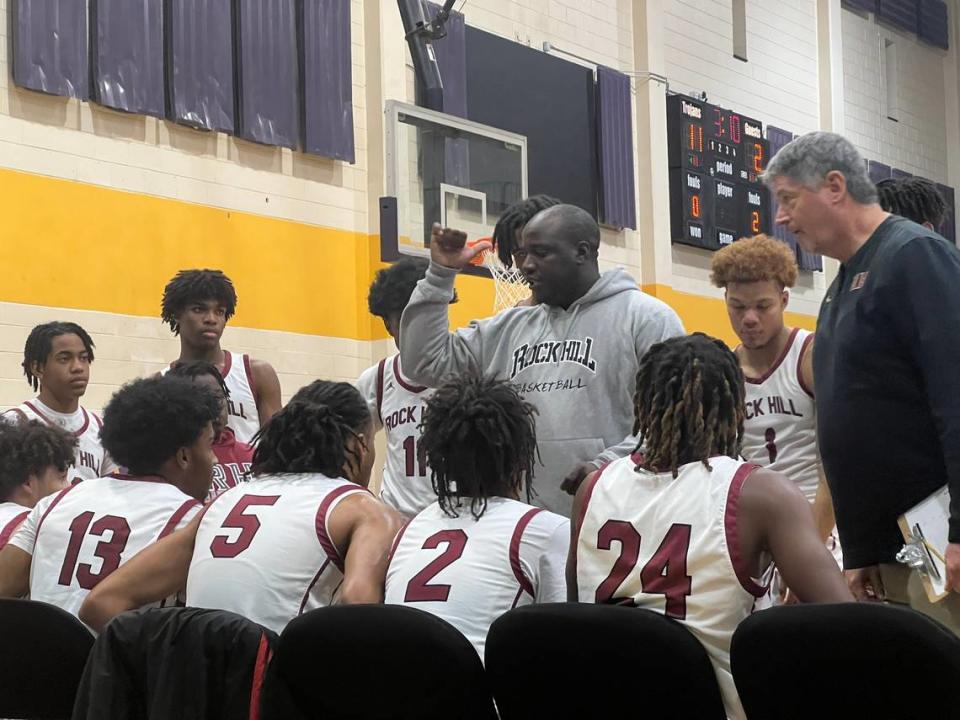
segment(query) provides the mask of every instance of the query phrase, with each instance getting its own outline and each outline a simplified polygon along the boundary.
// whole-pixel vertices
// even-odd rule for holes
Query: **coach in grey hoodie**
[[[465,234],[434,226],[430,269],[416,287],[402,316],[400,339],[401,364],[412,381],[435,388],[444,378],[474,369],[512,382],[521,394],[538,409],[537,438],[542,464],[535,471],[536,502],[549,510],[569,516],[576,486],[586,473],[615,458],[625,456],[635,449],[633,395],[640,360],[652,344],[685,333],[679,318],[668,305],[642,292],[633,278],[621,268],[598,273],[599,227],[588,213],[572,205],[557,205],[538,214],[524,229],[515,257],[539,304],[508,309],[491,318],[477,321],[454,333],[448,333],[448,309],[457,272],[485,246],[465,247]]]

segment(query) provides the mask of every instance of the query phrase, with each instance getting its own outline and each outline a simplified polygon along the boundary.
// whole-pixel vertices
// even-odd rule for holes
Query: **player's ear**
[[[179,468],[184,471],[190,464],[190,455],[188,447],[179,447],[175,454],[175,459]]]
[[[782,306],[785,310],[788,304],[790,296],[789,289],[783,288],[781,295]]]

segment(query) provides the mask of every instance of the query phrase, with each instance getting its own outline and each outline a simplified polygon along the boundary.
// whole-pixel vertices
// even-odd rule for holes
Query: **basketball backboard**
[[[463,230],[473,239],[491,235],[498,218],[510,206],[527,195],[527,142],[524,136],[390,99],[385,110],[386,158],[386,197],[381,204],[381,245],[383,260],[394,260],[403,255],[428,256],[430,228],[433,222]]]

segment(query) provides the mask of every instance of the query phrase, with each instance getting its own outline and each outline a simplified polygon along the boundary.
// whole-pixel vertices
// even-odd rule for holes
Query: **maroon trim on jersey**
[[[738,526],[739,501],[742,488],[747,478],[756,470],[758,466],[745,463],[736,471],[729,488],[724,517],[725,532],[728,550],[735,573],[742,587],[757,599],[766,594],[767,588],[761,586],[754,580],[745,560],[740,553]]]
[[[137,476],[117,471],[106,476],[107,477],[119,480],[140,482],[163,483],[168,482],[163,477],[152,475]]]
[[[158,541],[164,538],[174,531],[179,523],[188,512],[195,507],[202,507],[201,503],[194,499],[190,499],[182,504],[173,514],[158,536]]]
[[[809,348],[809,346],[813,341],[815,336],[812,332],[804,340],[798,357],[796,370],[798,382],[801,388],[812,398],[814,398],[814,392],[809,388],[807,386],[803,379],[802,366],[805,356]]]
[[[800,329],[795,327],[791,332],[787,342],[784,348],[779,356],[770,368],[759,378],[753,378],[745,375],[745,382],[751,384],[759,385],[766,381],[779,367],[787,356]]]
[[[635,463],[635,465],[639,466],[643,464],[645,457],[644,453],[638,450],[630,455],[631,461]]]
[[[5,412],[1,415],[7,415],[10,413],[14,413],[20,416],[21,422],[28,422],[29,420],[28,416],[24,412],[18,408],[12,408]]]
[[[326,525],[326,516],[333,502],[345,494],[363,489],[355,485],[350,484],[341,486],[328,493],[319,506],[315,520],[315,526],[318,539],[329,559],[337,566],[340,571],[344,572],[343,562],[335,546],[327,532]]]
[[[398,354],[394,356],[393,363],[393,370],[394,376],[397,381],[402,387],[410,392],[418,394],[428,389],[427,387],[414,385],[405,381],[401,373],[399,362],[400,355]]]
[[[251,360],[249,355],[243,354],[242,356],[245,374],[256,406],[259,404],[259,395],[256,383],[255,383],[251,367]]]
[[[228,350],[223,350],[224,355],[224,359],[223,366],[220,370],[221,376],[225,380],[229,373],[231,369],[232,365],[232,355]]]
[[[304,611],[305,605],[313,588],[319,580],[321,576],[330,563],[329,556],[323,563],[309,584],[300,602],[297,615],[301,615]]]
[[[583,496],[583,503],[575,520],[575,531],[572,536],[573,540],[568,554],[574,579],[576,579],[577,569],[577,548],[583,524],[593,492],[602,474],[610,463],[608,462],[601,466],[591,480],[587,480],[588,484],[587,488]]]
[[[522,589],[529,593],[531,596],[535,596],[535,590],[531,580],[524,575],[521,564],[519,551],[523,533],[533,518],[544,510],[541,508],[533,508],[525,513],[518,522],[513,533],[509,547],[509,556],[510,564],[514,574]]]
[[[27,509],[17,515],[6,524],[0,532],[0,549],[2,549],[7,543],[12,534],[29,514],[31,510]]]
[[[71,485],[60,492],[54,499],[41,517],[37,525],[35,538],[35,542],[39,537],[40,531],[43,523],[49,514],[64,496],[70,491],[79,486],[80,485]]]
[[[382,407],[384,384],[384,373],[386,357],[379,362],[378,366],[376,386],[376,403],[377,411],[381,424],[383,423],[382,411]]]
[[[397,533],[391,546],[388,557],[387,567],[388,571],[391,565],[396,551],[400,543],[405,532],[415,517],[404,523]]]
[[[272,658],[272,654],[266,634],[262,633],[255,662],[251,685],[250,702],[248,716],[248,720],[259,720],[260,716],[260,701],[262,689],[267,669]]]
[[[522,595],[524,591],[524,587],[519,587],[514,600],[511,605],[511,609],[516,608]]]
[[[71,432],[76,437],[80,437],[87,429],[89,425],[90,419],[89,415],[85,409],[80,405],[80,410],[82,411],[84,420],[82,425],[79,430]],[[43,413],[34,405],[29,401],[23,403],[39,416],[48,424],[52,426],[58,427],[58,425]]]

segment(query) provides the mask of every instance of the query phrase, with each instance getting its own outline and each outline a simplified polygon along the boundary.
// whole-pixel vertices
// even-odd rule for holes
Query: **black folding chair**
[[[486,641],[486,670],[502,720],[527,720],[531,718],[574,719],[631,716],[683,720],[722,720],[726,718],[714,670],[703,647],[682,625],[654,611],[626,607],[569,603],[524,606],[506,613],[493,623]]]
[[[0,599],[0,666],[3,670],[0,685],[0,717],[37,720],[70,718],[77,690],[94,638],[90,631],[73,615],[53,605],[29,600]]]
[[[495,720],[496,716],[478,654],[466,638],[445,621],[421,610],[395,605],[349,605],[317,609],[291,621],[281,635],[264,691],[263,719],[382,720]]]
[[[932,619],[906,608],[873,603],[780,606],[753,614],[740,625],[733,637],[731,652],[733,676],[749,720],[784,720],[816,718],[941,718],[958,717],[957,689],[960,685],[960,638]]]

